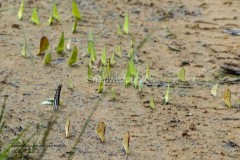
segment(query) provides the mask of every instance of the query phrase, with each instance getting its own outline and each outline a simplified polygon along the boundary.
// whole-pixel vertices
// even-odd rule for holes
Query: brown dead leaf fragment
[[[99,122],[96,128],[96,132],[98,136],[101,141],[101,143],[104,143],[105,141],[105,136],[106,126],[104,122]]]
[[[124,135],[123,139],[123,143],[122,144],[126,155],[130,154],[129,153],[129,146],[130,140],[130,136],[129,132],[126,132]]]
[[[68,138],[70,134],[70,119],[68,118],[66,122],[65,129],[66,134],[66,138]]]
[[[41,55],[44,51],[48,49],[49,45],[49,41],[48,41],[47,37],[43,36],[40,41],[40,46],[39,53],[36,55]]]

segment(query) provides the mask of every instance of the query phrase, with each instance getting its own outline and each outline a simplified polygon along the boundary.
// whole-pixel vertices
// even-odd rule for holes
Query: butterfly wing
[[[58,110],[59,108],[60,98],[60,94],[62,86],[63,85],[58,85],[58,87],[55,94],[54,99],[54,104],[53,102],[54,108],[54,110]]]

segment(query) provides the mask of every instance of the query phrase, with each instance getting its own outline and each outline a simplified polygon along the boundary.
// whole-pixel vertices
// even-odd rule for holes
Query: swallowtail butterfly
[[[63,85],[58,85],[58,87],[55,94],[54,99],[53,106],[54,104],[54,110],[58,110],[59,108],[60,98],[60,94],[62,86]]]

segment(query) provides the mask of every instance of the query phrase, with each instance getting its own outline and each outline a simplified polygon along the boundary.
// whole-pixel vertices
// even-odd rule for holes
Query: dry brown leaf
[[[106,142],[105,141],[105,136],[106,126],[104,122],[99,122],[96,128],[96,132],[102,143]]]
[[[126,156],[127,155],[129,154],[129,148],[130,136],[129,132],[127,132],[124,134],[123,141],[123,145]]]

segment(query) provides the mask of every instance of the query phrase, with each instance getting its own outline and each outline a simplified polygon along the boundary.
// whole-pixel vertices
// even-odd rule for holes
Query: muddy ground
[[[52,106],[40,104],[44,99],[53,97],[58,84],[63,84],[61,98],[64,102],[59,111],[58,118],[54,124],[46,142],[47,149],[42,159],[67,159],[85,124],[88,124],[74,150],[73,159],[130,159],[134,160],[153,159],[165,160],[176,159],[186,160],[191,159],[240,159],[240,113],[236,108],[228,109],[222,99],[222,93],[228,87],[232,93],[232,103],[235,107],[240,96],[239,82],[229,84],[229,81],[239,77],[222,74],[221,65],[231,62],[239,65],[240,53],[240,37],[227,34],[222,31],[227,28],[240,28],[240,2],[236,0],[203,0],[199,1],[185,0],[174,1],[162,0],[130,0],[126,1],[98,0],[78,1],[79,6],[83,19],[77,26],[78,33],[71,34],[73,19],[71,12],[71,3],[66,1],[56,1],[61,20],[61,24],[48,25],[47,21],[51,12],[51,1],[26,0],[24,16],[22,21],[17,20],[17,14],[20,1],[11,0],[1,1],[0,14],[0,104],[2,105],[6,96],[8,96],[3,116],[5,123],[0,138],[1,152],[19,134],[30,124],[30,128],[24,136],[25,139],[37,132],[31,140],[39,145],[36,151],[30,154],[31,158],[37,158],[42,150],[41,144],[42,136],[54,111]],[[126,72],[128,60],[127,53],[131,46],[130,41],[133,34],[137,48],[136,55],[136,64],[139,68],[141,77],[145,77],[147,62],[150,66],[151,82],[145,84],[142,93],[132,87],[126,88],[123,83],[106,83],[102,94],[97,93],[98,82],[87,82],[87,66],[89,58],[84,56],[87,52],[87,36],[91,29],[93,33],[98,57],[100,59],[104,45],[106,45],[108,57],[110,57],[116,45],[122,45],[123,58],[116,58],[116,64],[112,69],[113,77],[124,77]],[[76,45],[80,51],[77,65],[73,67],[66,65],[71,52],[66,50],[63,58],[57,55],[55,50],[62,32],[65,32],[65,39],[73,38],[72,47]],[[42,36],[47,36],[50,42],[53,60],[50,65],[44,66],[42,56],[35,56],[39,49],[39,41]],[[123,24],[124,20],[123,16],[125,12],[129,12],[130,26],[130,35],[116,36],[117,24]],[[95,133],[95,127],[99,121],[104,121],[107,127],[106,132],[106,143],[101,144]],[[128,130],[131,136],[130,147],[130,155],[126,156],[122,151],[122,136]],[[25,59],[21,55],[21,49],[24,42],[24,36],[34,58],[33,63],[30,58]],[[33,25],[30,21],[31,12],[34,5],[39,9],[40,25]],[[184,84],[178,82],[177,72],[183,65],[186,70],[186,80],[190,83]],[[171,82],[170,93],[170,100],[168,105],[162,104],[168,80]],[[65,138],[65,121],[70,114],[71,124],[71,138]],[[211,87],[220,82],[216,98],[210,94]],[[74,87],[72,91],[68,89],[67,84],[68,75],[74,80]],[[113,86],[117,91],[116,101],[111,101],[110,89]],[[156,111],[149,108],[149,101],[152,95],[155,99]],[[93,66],[95,75],[99,74],[97,64]],[[178,51],[170,49],[169,45],[175,47]],[[141,44],[145,38],[145,43]]]

